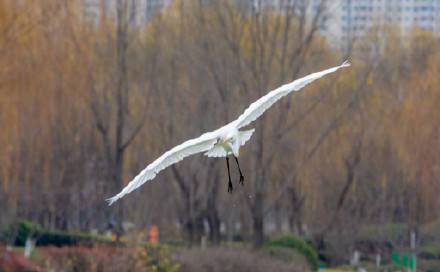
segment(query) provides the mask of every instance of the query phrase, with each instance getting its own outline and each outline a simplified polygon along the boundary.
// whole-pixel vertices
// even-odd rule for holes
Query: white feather
[[[186,157],[191,155],[209,150],[213,147],[217,140],[217,135],[214,133],[207,133],[195,139],[189,140],[180,145],[179,145],[168,151],[161,156],[149,165],[136,176],[121,192],[107,200],[110,205],[127,194],[128,194],[142,185],[146,182],[155,178],[155,177],[159,172],[167,167],[180,161]]]
[[[217,145],[203,155],[206,155],[208,157],[215,157],[213,158],[225,157],[227,156],[227,152],[224,148],[223,146]]]
[[[243,131],[239,131],[239,138],[240,146],[243,146],[251,137],[255,130],[256,129],[250,129],[252,130]]]
[[[336,71],[341,68],[350,66],[349,62],[344,62],[342,65],[318,72],[314,73],[273,90],[250,105],[238,119],[212,132],[206,133],[197,138],[185,142],[171,149],[150,164],[135,177],[121,192],[107,200],[110,205],[127,194],[128,194],[150,180],[154,179],[159,172],[167,167],[180,161],[186,157],[197,153],[204,152],[207,157],[225,157],[233,153],[237,157],[239,153],[239,147],[244,145],[252,136],[254,129],[243,131],[237,131],[242,127],[248,125],[259,117],[271,106],[282,97],[294,91],[297,91],[313,81]]]
[[[277,101],[281,98],[285,96],[293,91],[297,91],[301,89],[307,85],[315,80],[320,78],[326,75],[334,72],[341,68],[350,66],[349,62],[345,61],[342,65],[318,72],[309,75],[282,86],[270,92],[253,103],[246,109],[242,115],[240,115],[236,121],[236,127],[239,128],[243,127],[249,124],[255,120],[259,117],[270,107]]]

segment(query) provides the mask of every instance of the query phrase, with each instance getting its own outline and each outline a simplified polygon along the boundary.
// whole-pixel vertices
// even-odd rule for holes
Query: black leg
[[[243,187],[244,183],[244,177],[241,170],[239,165],[238,158],[234,156],[235,159],[237,164],[240,175],[240,182],[239,182]]]
[[[229,157],[226,157],[227,166],[228,174],[229,181],[228,184],[228,192],[231,193],[232,193],[233,189],[233,186],[231,181],[230,170],[229,161]]]

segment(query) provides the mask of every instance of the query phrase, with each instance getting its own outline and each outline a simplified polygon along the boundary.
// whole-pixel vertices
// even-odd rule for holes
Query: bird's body
[[[240,155],[239,154],[239,147],[235,144],[238,143],[238,129],[235,129],[237,128],[230,126],[232,127],[228,127],[224,130],[224,134],[219,136],[218,139],[217,143],[214,145],[213,149],[223,149],[224,152],[228,155],[232,153],[236,156]]]
[[[212,132],[212,136],[216,137],[216,142],[212,148],[204,154],[209,157],[225,157],[228,155],[233,155],[237,157],[239,156],[239,150],[240,146],[244,144],[251,136],[255,129],[245,131],[241,131],[236,127],[234,121],[217,130]],[[211,135],[207,135],[208,137]]]
[[[226,157],[228,170],[229,182],[228,191],[232,191],[232,185],[229,170],[229,156],[233,156],[237,163],[240,174],[240,183],[243,183],[243,176],[238,162],[239,150],[252,136],[254,129],[241,131],[240,129],[248,125],[259,117],[271,106],[282,97],[294,91],[297,91],[313,81],[326,75],[334,72],[343,67],[347,67],[351,64],[345,61],[342,65],[309,75],[282,86],[270,92],[250,105],[239,118],[214,131],[205,133],[197,138],[189,140],[171,149],[150,164],[143,170],[118,194],[108,199],[109,205],[136,189],[147,181],[154,179],[157,174],[165,168],[179,161],[188,156],[202,152],[209,157]]]

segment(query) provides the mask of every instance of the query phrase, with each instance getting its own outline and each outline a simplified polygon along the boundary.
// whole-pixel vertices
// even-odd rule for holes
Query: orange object
[[[150,228],[149,232],[148,239],[151,244],[158,244],[159,240],[159,229],[156,225],[152,225]]]

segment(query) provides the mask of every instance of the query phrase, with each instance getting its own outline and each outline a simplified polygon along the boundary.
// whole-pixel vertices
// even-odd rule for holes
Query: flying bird
[[[228,192],[232,192],[233,188],[231,180],[229,162],[229,156],[234,157],[238,167],[240,175],[240,184],[243,184],[244,178],[238,162],[239,150],[251,137],[255,129],[245,130],[240,130],[258,118],[270,107],[277,101],[283,97],[294,91],[298,91],[308,84],[328,74],[335,72],[341,68],[350,66],[349,62],[345,61],[342,65],[311,74],[284,85],[270,92],[253,103],[237,119],[214,131],[202,134],[200,137],[189,140],[171,149],[150,164],[144,169],[120,192],[116,195],[106,200],[111,205],[119,199],[135,190],[146,182],[155,178],[159,172],[191,155],[203,152],[207,157],[225,157],[227,166],[229,182],[228,183]]]

